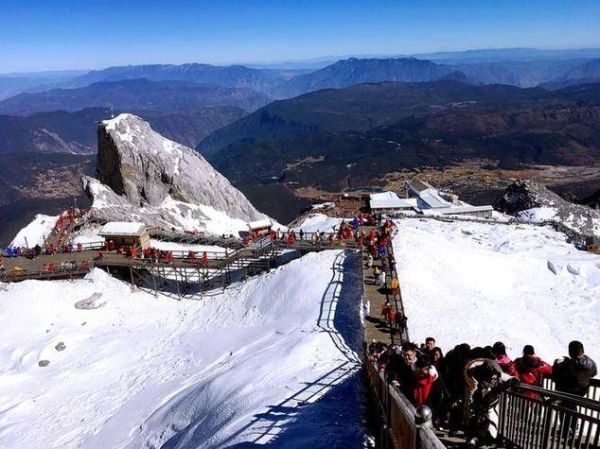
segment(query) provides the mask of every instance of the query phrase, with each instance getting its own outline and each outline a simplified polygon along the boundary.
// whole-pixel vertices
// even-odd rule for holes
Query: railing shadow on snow
[[[214,447],[239,449],[268,446],[277,447],[345,448],[362,446],[364,436],[363,411],[364,386],[362,382],[362,364],[356,353],[360,353],[362,345],[362,325],[359,314],[362,298],[361,279],[353,275],[352,267],[360,262],[356,252],[345,251],[339,254],[332,265],[332,277],[321,299],[317,328],[327,333],[340,353],[339,365],[311,382],[306,382],[302,388],[275,405],[271,405],[264,413],[257,414],[250,422]],[[191,422],[186,428],[178,432],[162,445],[160,449],[191,449],[202,443],[201,430],[196,430],[195,423]],[[189,431],[200,433],[190,436]],[[234,443],[241,439],[246,441]]]

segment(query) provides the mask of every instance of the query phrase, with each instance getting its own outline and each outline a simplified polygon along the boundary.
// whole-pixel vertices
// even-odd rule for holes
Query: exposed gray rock
[[[138,207],[150,206],[159,207],[168,196],[175,200],[193,205],[205,205],[226,213],[228,216],[248,221],[257,220],[266,217],[256,210],[244,195],[235,188],[202,157],[196,151],[171,141],[152,130],[148,123],[131,114],[122,114],[113,119],[102,122],[98,129],[98,147],[97,174],[98,180],[113,191],[107,194],[107,201],[118,206],[131,205]]]
[[[543,185],[538,182],[530,180],[519,180],[508,186],[495,205],[495,208],[503,212],[515,215],[528,210],[538,208],[547,208],[552,210],[547,220],[554,223],[567,233],[571,231],[577,234],[572,237],[587,237],[600,235],[600,212],[589,207],[569,202],[549,190]]]
[[[124,197],[120,197],[109,188],[93,178],[83,176],[82,180],[85,192],[92,199],[94,207],[93,218],[106,221],[132,221],[141,222],[153,227],[185,229],[181,222],[183,217],[193,220],[199,229],[205,228],[210,220],[198,207],[186,203],[174,202],[168,205],[154,206],[147,204],[142,207],[132,205]]]
[[[50,363],[50,361],[46,360],[41,360],[38,362],[38,366],[41,367],[45,367],[49,365]]]
[[[60,352],[65,350],[66,348],[66,346],[64,342],[60,342],[55,346],[55,350]]]
[[[75,309],[88,310],[97,309],[105,305],[106,301],[100,301],[101,296],[102,298],[102,293],[96,292],[87,298],[79,301],[75,303]]]

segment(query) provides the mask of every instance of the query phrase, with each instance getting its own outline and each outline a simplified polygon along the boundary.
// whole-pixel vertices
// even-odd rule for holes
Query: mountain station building
[[[107,242],[112,241],[114,244],[115,248],[125,247],[133,247],[138,246],[142,249],[145,249],[150,246],[150,237],[146,225],[142,223],[130,222],[107,222],[102,228],[99,233],[99,236],[103,237]]]
[[[467,215],[473,217],[490,219],[493,215],[493,209],[492,205],[476,206],[471,205],[459,200],[457,195],[440,191],[429,184],[421,181],[407,181],[405,184],[406,198],[401,198],[394,192],[382,192],[369,195],[369,204],[372,212],[390,215],[406,213],[414,213],[426,216],[448,216]]]

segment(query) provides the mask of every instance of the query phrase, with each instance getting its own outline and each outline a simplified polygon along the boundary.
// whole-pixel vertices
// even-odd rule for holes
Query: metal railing
[[[529,385],[521,384],[501,393],[498,408],[499,421],[498,426],[498,433],[505,446],[521,449],[587,449],[598,448],[600,437],[600,403],[589,399],[549,390]]]
[[[389,449],[445,449],[444,445],[434,433],[430,422],[417,423],[415,408],[401,392],[398,388],[386,382],[383,373],[379,372],[376,363],[366,360],[366,366],[367,374],[375,395],[380,417],[384,423],[378,436],[379,441],[378,448]]]
[[[598,401],[600,402],[600,379],[596,378],[592,378],[594,379],[590,379],[590,385],[587,393],[585,397],[591,400]],[[543,383],[543,388],[550,390],[556,390],[554,381],[550,378],[544,378]]]

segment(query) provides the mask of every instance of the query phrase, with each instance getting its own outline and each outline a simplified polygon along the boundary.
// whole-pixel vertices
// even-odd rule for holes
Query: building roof
[[[427,209],[422,211],[424,215],[443,215],[464,214],[475,213],[479,212],[492,211],[494,210],[492,206],[488,205],[480,206],[473,206],[469,205],[467,206],[452,206],[447,208],[433,209]]]
[[[103,226],[99,233],[100,236],[134,236],[139,237],[146,229],[146,225],[142,223],[132,222],[109,222]]]
[[[412,208],[416,206],[417,202],[416,198],[401,199],[395,192],[380,192],[382,193],[370,194],[370,205],[371,209],[393,209]]]
[[[411,180],[413,181],[407,181],[406,184],[409,190],[414,191],[412,192],[418,193],[428,189],[432,187],[432,186],[424,182],[416,180]]]
[[[445,208],[451,207],[452,204],[443,199],[439,194],[438,191],[432,188],[427,188],[429,189],[424,190],[419,193],[419,197],[428,207],[432,209]]]
[[[248,226],[251,231],[259,229],[269,228],[273,225],[272,221],[269,219],[262,219],[264,220],[259,220],[248,223]]]

